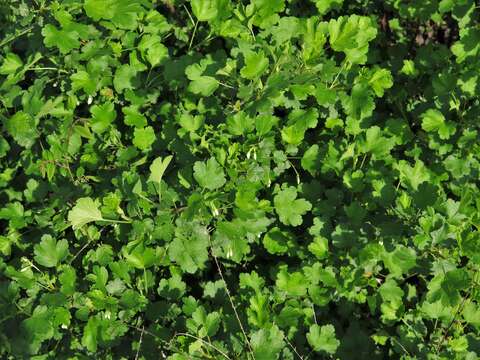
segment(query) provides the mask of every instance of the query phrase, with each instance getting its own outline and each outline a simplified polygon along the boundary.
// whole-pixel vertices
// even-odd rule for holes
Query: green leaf
[[[385,321],[395,321],[400,317],[404,307],[403,302],[403,298],[404,292],[397,284],[395,280],[391,279],[387,279],[382,285],[379,289],[379,293],[383,301],[380,308],[382,313],[382,319]]]
[[[84,328],[83,332],[82,341],[82,345],[87,348],[88,351],[93,352],[97,352],[97,343],[98,345],[97,339],[99,336],[98,330],[99,324],[98,318],[94,317],[90,317],[87,323]]]
[[[439,111],[435,109],[430,109],[422,114],[422,129],[428,132],[438,132],[441,139],[449,139],[455,132],[455,126],[452,124],[446,123],[444,115]]]
[[[284,292],[288,295],[298,297],[305,296],[307,293],[307,288],[308,282],[305,276],[301,272],[297,272],[289,273],[284,269],[277,274],[276,284],[279,290]]]
[[[53,315],[48,307],[43,305],[39,305],[34,309],[32,316],[21,322],[22,336],[26,341],[25,345],[27,353],[33,354],[37,353],[39,350],[43,341],[50,339],[54,336],[55,329],[52,325],[51,318]]]
[[[401,245],[398,245],[393,252],[386,252],[383,257],[384,264],[389,270],[393,276],[400,276],[403,274],[405,274],[416,265],[416,254],[414,250]]]
[[[423,113],[422,116],[422,127],[426,132],[437,131],[444,124],[445,120],[443,114],[439,111],[435,109],[430,109]]]
[[[195,94],[199,94],[204,96],[208,96],[212,95],[219,86],[219,82],[212,76],[203,75],[204,72],[209,62],[203,62],[200,64],[193,64],[187,67],[185,71],[187,78],[191,81],[188,87],[188,90]]]
[[[274,196],[274,201],[275,209],[279,217],[281,222],[286,225],[298,226],[303,223],[302,216],[308,212],[312,207],[311,203],[304,199],[297,199],[297,191],[294,187],[290,186],[278,192],[278,194]]]
[[[285,231],[281,231],[278,227],[274,227],[268,231],[265,235],[263,239],[263,244],[264,246],[270,254],[283,254],[287,253],[290,249],[294,249],[295,243],[292,238],[292,235]]]
[[[88,16],[97,21],[101,19],[109,20],[118,27],[123,29],[134,30],[137,26],[138,19],[144,11],[144,6],[148,6],[148,3],[144,0],[85,0],[84,9]]]
[[[160,64],[169,57],[168,49],[165,45],[160,42],[161,38],[155,35],[144,35],[138,46],[138,48],[142,54],[143,57],[151,64],[152,68]]]
[[[245,229],[243,227],[243,223],[237,219],[230,222],[224,221],[217,223],[216,231],[215,231],[213,239],[213,250],[216,256],[230,259],[236,262],[241,262],[250,251]]]
[[[288,126],[284,127],[281,132],[282,140],[289,144],[294,145],[298,145],[304,140],[305,133],[308,129],[315,128],[318,122],[318,111],[314,108],[306,110],[296,109],[289,114],[288,120]]]
[[[179,265],[183,271],[190,273],[194,273],[198,270],[205,269],[205,263],[208,259],[208,254],[209,236],[206,228],[196,223],[187,224],[183,223],[183,228],[179,228],[176,232],[175,239],[170,244],[168,251],[169,257]]]
[[[54,238],[49,235],[43,235],[40,243],[34,246],[35,261],[41,265],[47,267],[55,267],[65,259],[69,254],[69,248],[67,240],[63,239],[57,242]]]
[[[158,157],[154,160],[150,166],[150,175],[148,179],[149,182],[153,182],[157,184],[158,188],[159,203],[161,200],[161,182],[164,174],[173,157],[174,156],[170,155],[164,158]]]
[[[382,158],[387,156],[395,145],[395,138],[387,138],[383,136],[381,129],[377,126],[374,126],[366,130],[366,136],[365,141],[361,142],[360,145],[361,150],[365,153],[370,152],[376,158]]]
[[[158,294],[163,297],[174,300],[178,300],[182,298],[186,291],[186,283],[182,281],[181,275],[174,274],[171,278],[167,279],[163,278],[160,282],[158,290]]]
[[[2,65],[0,67],[0,74],[3,75],[13,75],[16,71],[19,68],[23,66],[23,62],[19,56],[15,54],[10,52],[6,56],[3,61]]]
[[[255,52],[250,51],[245,54],[245,65],[240,71],[241,76],[247,79],[253,80],[261,76],[267,69],[269,65],[269,61],[262,51]]]
[[[273,127],[278,123],[279,119],[276,117],[272,115],[260,115],[256,118],[255,123],[255,128],[258,134],[258,135],[262,136],[265,135],[272,130]]]
[[[5,256],[10,256],[11,252],[11,246],[12,244],[8,237],[2,236],[0,236],[0,253],[4,255]]]
[[[25,218],[27,215],[23,206],[20,202],[12,202],[14,203],[9,203],[3,206],[0,210],[0,219],[4,219],[9,221],[9,227],[14,228],[21,228],[26,225]]]
[[[319,237],[315,237],[313,241],[308,245],[308,250],[313,254],[314,254],[317,259],[322,259],[327,257],[328,255],[329,248],[328,243],[328,239],[324,237],[318,236]]]
[[[68,216],[68,220],[73,228],[75,230],[91,222],[100,221],[104,220],[100,211],[98,202],[94,201],[89,197],[84,198],[79,198],[77,201],[75,206],[69,211]]]
[[[314,94],[317,101],[319,105],[326,106],[333,104],[337,101],[337,96],[335,90],[336,89],[331,89],[325,85],[323,84],[318,84],[316,87],[315,94]]]
[[[463,307],[462,315],[465,320],[465,321],[474,326],[477,330],[480,329],[480,308],[478,304],[479,303],[468,302],[470,303],[465,304],[464,309]]]
[[[307,334],[307,338],[308,342],[316,352],[325,352],[329,354],[335,354],[340,343],[336,338],[335,332],[335,328],[331,325],[327,325],[321,326],[315,324],[309,327],[309,331]]]
[[[117,4],[117,0],[85,0],[83,6],[87,15],[91,18],[98,21],[103,18],[106,19],[111,19],[114,15],[116,10]]]
[[[78,32],[74,31],[58,30],[54,25],[48,24],[43,27],[42,32],[44,39],[45,46],[50,47],[58,47],[58,48],[62,54],[66,54],[74,49],[79,48],[80,44],[79,36]]]
[[[34,119],[28,114],[20,110],[11,117],[5,121],[5,128],[8,132],[18,144],[24,147],[29,148],[34,144],[38,135],[36,127],[36,123]]]
[[[143,151],[150,149],[151,145],[154,143],[156,138],[154,130],[151,126],[148,126],[144,128],[135,128],[134,132],[133,145],[134,145],[139,149]]]
[[[400,160],[396,165],[396,167],[399,171],[401,180],[409,186],[415,190],[418,190],[418,186],[422,183],[428,181],[430,178],[430,173],[421,160],[417,160],[414,167],[412,167],[404,160]]]
[[[254,355],[256,360],[275,360],[279,359],[280,354],[284,346],[284,335],[282,331],[275,325],[270,326],[272,327],[259,329],[251,335],[250,343],[252,347]]]
[[[210,21],[215,19],[218,15],[218,0],[192,0],[190,1],[193,13],[199,21]]]
[[[79,69],[76,73],[71,75],[72,85],[72,89],[75,91],[81,89],[87,94],[92,96],[96,93],[97,89],[97,83],[96,79],[92,78],[88,72]]]
[[[372,71],[368,82],[373,89],[375,93],[378,97],[383,97],[385,89],[390,89],[393,85],[393,79],[391,73],[388,69],[378,68]]]
[[[421,310],[426,316],[427,318],[432,319],[441,319],[445,321],[451,321],[453,310],[450,306],[445,306],[440,300],[432,303],[425,301],[422,303]]]
[[[325,14],[329,11],[335,8],[339,8],[343,3],[344,0],[311,0],[315,3],[318,10],[321,15]]]
[[[101,105],[95,105],[90,108],[90,112],[92,115],[91,127],[93,132],[100,134],[107,130],[112,123],[116,117],[116,112],[113,103],[108,102]]]
[[[418,71],[415,64],[415,61],[407,59],[403,60],[403,65],[401,71],[401,73],[405,74],[405,75],[414,77],[415,76],[418,74]]]
[[[148,125],[147,119],[144,115],[139,112],[138,107],[134,106],[130,106],[128,107],[123,107],[122,111],[124,115],[124,121],[126,125],[133,126],[138,128],[142,128]]]
[[[136,69],[132,65],[124,64],[117,68],[113,81],[114,89],[119,93],[123,93],[122,92],[127,89],[134,89],[133,81],[137,73]]]
[[[460,40],[454,43],[451,48],[452,52],[456,57],[457,63],[462,63],[470,58],[476,58],[480,52],[480,31],[478,28],[471,26],[460,27]]]
[[[193,175],[195,179],[201,187],[210,190],[214,190],[222,187],[226,182],[225,174],[222,168],[218,163],[213,157],[205,162],[201,162],[199,161],[195,162],[193,169]]]
[[[150,166],[150,175],[148,179],[148,181],[154,182],[155,183],[160,184],[164,174],[168,166],[173,158],[173,156],[169,155],[164,158],[158,157],[154,160]]]
[[[213,312],[206,314],[204,307],[198,307],[192,315],[192,320],[196,323],[191,327],[199,328],[197,332],[200,337],[209,337],[214,336],[218,331],[220,326],[221,320],[221,315],[217,312]]]
[[[349,16],[341,16],[336,19],[331,19],[328,25],[328,29],[330,37],[330,44],[333,50],[337,51],[344,52],[346,56],[346,60],[352,63],[362,64],[366,62],[369,42],[375,38],[377,34],[377,31],[370,17],[354,15]]]
[[[130,253],[126,252],[122,253],[128,264],[138,269],[145,269],[154,265],[156,258],[156,254],[154,249],[148,247],[138,246]]]
[[[301,160],[301,164],[303,168],[309,172],[310,174],[315,175],[319,170],[321,165],[320,162],[320,150],[318,145],[314,144],[305,152]]]
[[[262,0],[252,0],[246,9],[247,13],[252,14],[253,16],[252,23],[257,26],[263,29],[267,29],[279,21],[279,17],[278,13],[282,12],[285,8],[285,0],[270,0],[266,1]]]
[[[304,24],[303,29],[303,33],[302,56],[305,62],[309,64],[315,65],[319,62],[321,58],[324,53],[324,46],[327,40],[327,30],[326,23],[319,22],[315,16],[311,18],[307,18]],[[320,85],[324,86],[323,84]]]
[[[239,136],[248,133],[252,131],[254,126],[253,119],[243,112],[239,112],[227,118],[227,127],[229,132],[233,135]]]
[[[11,148],[9,144],[5,139],[4,137],[0,136],[0,158],[5,157]]]
[[[64,294],[68,296],[69,295],[73,295],[75,292],[77,278],[76,273],[74,268],[70,266],[68,266],[63,268],[63,272],[59,275],[59,280],[61,284],[61,288],[60,291]]]

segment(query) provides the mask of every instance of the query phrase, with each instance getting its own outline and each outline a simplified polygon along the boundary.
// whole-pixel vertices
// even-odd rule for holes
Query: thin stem
[[[29,317],[30,317],[33,315],[29,313],[23,308],[15,301],[14,302],[14,303],[18,310],[22,313]]]
[[[178,333],[174,335],[176,336],[174,337],[181,336],[186,336],[194,339],[199,341],[215,350],[219,353],[224,357],[229,360],[231,360],[229,356],[221,350],[212,344],[196,336],[186,333]]]
[[[121,220],[105,219],[101,219],[103,220],[97,220],[100,221],[114,223],[130,223],[133,221]]]
[[[392,341],[393,339],[402,349],[409,357],[410,355],[410,354],[406,348],[394,337],[392,337]]]
[[[139,355],[141,346],[142,344],[143,337],[144,331],[144,326],[142,326],[139,342],[135,357],[135,360],[138,360]]]
[[[217,258],[214,254],[212,249],[211,253],[215,263],[218,271],[226,290],[227,296],[234,312],[236,318],[246,342],[253,359],[255,360],[255,357],[253,353],[253,350],[250,343],[240,318],[235,305],[232,298],[231,294],[229,290],[219,263]]]
[[[235,89],[236,88],[232,86],[221,82],[219,80],[218,83],[223,86],[231,89]]]
[[[254,33],[252,27],[248,27],[248,29],[249,29],[253,39],[253,41],[256,41],[256,38]]]
[[[81,253],[94,241],[90,240],[87,243],[82,246],[82,247],[74,256],[69,262],[69,264],[73,263],[73,262],[79,255]]]
[[[145,296],[149,295],[148,294],[148,282],[147,277],[146,270],[145,268],[143,269],[144,275],[145,291]]]
[[[194,50],[204,43],[207,42],[212,39],[212,34],[209,34],[207,37],[195,45],[192,49],[193,50]]]
[[[347,62],[344,62],[342,65],[342,66],[340,70],[337,74],[329,88],[331,89],[335,86],[336,86],[337,81],[339,77],[343,71],[347,64]]]
[[[300,175],[293,163],[289,160],[287,159],[290,164],[291,165],[293,169],[296,174],[297,185],[298,184],[300,184]]]
[[[443,334],[442,338],[438,344],[437,345],[435,350],[438,353],[446,339],[451,328],[457,319],[458,315],[462,312],[464,307],[466,303],[470,298],[471,293],[473,289],[473,285],[469,290],[467,294],[463,297],[462,301],[459,305],[451,321],[445,330]],[[476,279],[477,271],[474,275],[473,281],[477,280]]]
[[[363,166],[365,162],[367,155],[367,153],[365,153],[362,160],[359,168],[362,169]]]
[[[193,43],[194,37],[195,37],[198,25],[198,21],[196,22],[195,23],[194,29],[190,40],[190,42],[188,47],[188,51],[190,51],[191,48]]]
[[[17,34],[13,35],[9,38],[5,39],[4,41],[0,42],[0,47],[2,47],[9,43],[10,42],[16,39],[29,32],[34,28],[32,27],[31,27],[24,30]]]
[[[303,360],[303,357],[299,354],[297,350],[291,343],[285,335],[284,338],[284,339],[290,347],[298,357],[301,360]]]
[[[158,74],[151,79],[150,80],[150,81],[146,83],[146,87],[149,88],[152,83],[162,75],[160,74]]]
[[[48,70],[57,71],[61,73],[67,73],[69,72],[65,70],[52,67],[36,67],[34,68],[29,68],[28,71],[46,71]]]
[[[154,201],[151,200],[145,196],[141,194],[136,194],[136,195],[150,203],[156,205]]]
[[[146,80],[147,85],[149,83],[149,79],[151,75],[153,68],[154,67],[151,67],[148,72]]]
[[[195,25],[195,22],[190,12],[186,6],[184,5],[186,4],[182,4],[182,5],[186,11],[190,20],[192,23],[192,25]]]
[[[315,308],[313,303],[311,303],[311,305],[313,313],[314,320],[317,325],[318,325],[318,322],[316,317]]]

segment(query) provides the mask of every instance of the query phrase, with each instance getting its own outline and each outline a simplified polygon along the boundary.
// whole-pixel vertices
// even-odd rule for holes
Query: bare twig
[[[4,40],[0,43],[0,47],[2,47],[12,41],[16,39],[29,32],[33,29],[33,26],[22,31],[17,34],[15,34],[8,38]]]
[[[294,352],[298,357],[300,360],[304,360],[304,358],[299,354],[297,350],[291,343],[285,335],[284,338],[287,343]]]
[[[142,326],[139,342],[135,357],[135,360],[138,360],[139,355],[141,346],[142,344],[143,337],[144,331],[144,326]]]
[[[408,350],[394,337],[390,338],[395,341],[408,356],[411,356]]]
[[[175,337],[180,336],[186,336],[202,342],[202,344],[206,345],[217,351],[219,353],[224,357],[229,360],[231,360],[229,356],[224,352],[212,344],[198,337],[188,333],[177,333],[175,336]]]
[[[235,305],[233,301],[233,299],[229,290],[222,271],[219,263],[217,258],[214,254],[212,249],[211,253],[215,263],[220,276],[225,287],[226,293],[231,305],[243,335],[246,343],[251,353],[253,359],[255,360],[255,357],[253,353],[253,350],[250,343],[247,335],[240,318]]]
[[[195,37],[198,25],[198,21],[196,22],[195,23],[195,24],[191,38],[189,43],[188,50],[189,52],[193,44],[193,41]]]
[[[313,313],[314,320],[317,325],[318,325],[318,322],[316,317],[315,308],[313,303],[311,303],[311,305]]]
[[[69,262],[69,264],[72,264],[74,260],[78,257],[80,253],[84,251],[93,241],[92,240],[88,240],[82,247],[74,256]]]

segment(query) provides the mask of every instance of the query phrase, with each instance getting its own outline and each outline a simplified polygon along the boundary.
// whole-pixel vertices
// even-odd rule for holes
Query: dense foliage
[[[479,6],[472,0],[48,0],[0,0],[0,358],[5,359],[322,359],[477,359],[480,355],[480,190],[479,102],[480,35]]]

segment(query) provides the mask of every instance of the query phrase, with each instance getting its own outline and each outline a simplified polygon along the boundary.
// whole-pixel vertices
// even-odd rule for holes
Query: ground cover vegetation
[[[480,283],[479,98],[480,38],[479,3],[472,0],[190,0],[0,0],[0,359],[257,359],[477,359],[480,355]]]

